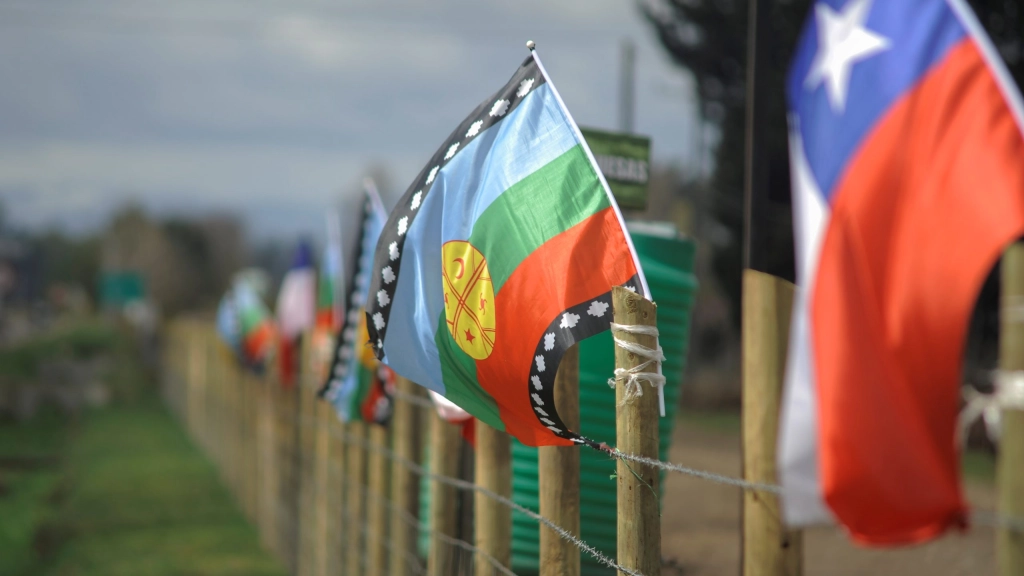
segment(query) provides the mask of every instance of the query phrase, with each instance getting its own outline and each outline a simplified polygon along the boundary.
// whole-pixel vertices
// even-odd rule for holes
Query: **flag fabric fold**
[[[379,240],[373,264],[366,314],[369,340],[378,356],[399,374],[443,396],[494,428],[506,431],[528,445],[568,445],[589,442],[565,426],[554,407],[553,380],[564,351],[578,341],[610,328],[611,287],[621,284],[650,298],[645,280],[617,206],[585,142],[534,51],[503,88],[479,105],[448,137],[413,182],[390,215]]]
[[[969,8],[960,0],[873,1],[817,1],[800,40],[787,82],[799,294],[795,303],[779,438],[779,468],[785,520],[795,526],[837,519],[861,543],[885,545],[919,542],[966,523],[956,433],[962,353],[969,317],[982,282],[1004,248],[1024,232],[1024,146],[1021,98]]]
[[[394,384],[394,376],[390,369],[382,367],[369,346],[364,310],[367,301],[373,252],[387,216],[378,192],[372,181],[366,180],[360,240],[346,299],[349,308],[342,320],[326,381],[319,394],[334,405],[340,419],[344,421],[357,420],[382,423],[390,417],[390,399]]]

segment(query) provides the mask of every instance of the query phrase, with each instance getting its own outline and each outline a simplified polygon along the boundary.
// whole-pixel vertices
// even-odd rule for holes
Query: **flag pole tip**
[[[532,40],[528,40],[526,43],[526,47],[531,51],[534,51],[536,47],[536,43]]]

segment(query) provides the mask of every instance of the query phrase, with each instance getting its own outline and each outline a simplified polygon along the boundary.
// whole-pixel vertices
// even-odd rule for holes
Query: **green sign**
[[[629,134],[615,133],[585,128],[581,128],[582,133],[610,187],[615,198],[621,208],[642,210],[646,208],[647,188],[649,173],[650,138]]]
[[[105,307],[120,307],[130,302],[141,299],[145,296],[144,280],[139,273],[130,271],[121,272],[103,272],[100,278],[100,300]]]

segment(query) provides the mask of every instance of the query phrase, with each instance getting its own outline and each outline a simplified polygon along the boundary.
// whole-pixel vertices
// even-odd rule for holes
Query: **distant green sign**
[[[620,208],[645,210],[647,202],[647,187],[649,174],[650,138],[629,134],[615,133],[581,127],[582,133],[610,187]]]
[[[130,302],[144,298],[145,294],[144,280],[139,273],[130,271],[121,272],[103,272],[100,278],[100,300],[105,307],[120,307]]]

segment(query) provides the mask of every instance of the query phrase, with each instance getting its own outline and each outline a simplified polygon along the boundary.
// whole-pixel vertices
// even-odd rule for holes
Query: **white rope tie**
[[[614,332],[620,332],[657,337],[660,333],[655,326],[633,325],[624,325],[612,322],[610,326],[613,333],[614,343],[621,348],[646,360],[634,367],[627,369],[617,367],[614,371],[614,377],[608,380],[609,387],[614,388],[617,381],[624,380],[624,392],[621,404],[626,404],[643,395],[643,391],[640,381],[645,380],[652,386],[656,387],[658,392],[660,417],[665,417],[664,387],[666,379],[662,372],[661,363],[666,359],[659,343],[656,349],[652,349],[637,343],[627,341],[614,337]],[[644,369],[653,364],[657,365],[657,372],[645,372]]]
[[[965,444],[970,426],[980,418],[984,421],[989,438],[997,442],[1001,434],[1001,411],[1005,409],[1024,410],[1024,371],[997,371],[995,375],[993,392],[989,394],[980,393],[976,389],[968,387],[964,389],[963,394],[966,404],[960,415],[959,422],[959,429],[961,445]]]

